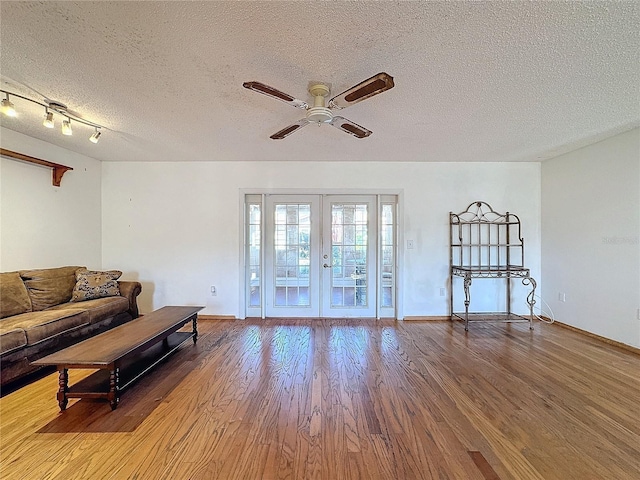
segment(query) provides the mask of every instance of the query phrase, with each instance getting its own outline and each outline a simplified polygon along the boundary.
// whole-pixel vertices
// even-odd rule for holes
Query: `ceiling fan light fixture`
[[[5,92],[6,97],[0,102],[0,106],[2,113],[6,115],[6,116],[13,117],[17,116],[17,113],[15,109],[14,104],[10,101],[9,96],[9,94]]]

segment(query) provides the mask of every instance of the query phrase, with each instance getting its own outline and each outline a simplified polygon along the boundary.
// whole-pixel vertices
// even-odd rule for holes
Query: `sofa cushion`
[[[128,311],[129,306],[129,302],[127,298],[120,296],[113,296],[85,301],[81,303],[72,302],[53,307],[48,310],[83,309],[89,314],[89,322],[92,324],[99,322],[102,320]]]
[[[24,346],[27,344],[26,335],[25,331],[21,328],[11,327],[6,327],[0,323],[0,354],[2,354]]]
[[[40,311],[56,305],[68,302],[71,298],[72,292],[76,283],[75,272],[82,267],[74,266],[35,270],[21,271],[20,274],[29,293],[31,299],[33,311]]]
[[[83,325],[89,325],[89,315],[87,311],[76,309],[68,309],[66,310],[52,310],[32,312],[21,314],[2,320],[2,326],[6,329],[19,328],[24,329],[28,346],[56,335]]]
[[[19,273],[20,272],[9,272],[5,273],[0,273],[0,318],[11,316],[32,311],[31,299]]]

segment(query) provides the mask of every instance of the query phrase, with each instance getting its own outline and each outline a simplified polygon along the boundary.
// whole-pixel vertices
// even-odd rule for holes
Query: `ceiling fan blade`
[[[388,90],[394,87],[393,77],[384,72],[381,72],[340,94],[332,98],[328,103],[329,108],[342,109],[361,101]]]
[[[308,108],[308,104],[287,94],[267,85],[260,82],[251,81],[243,83],[243,87],[271,97],[284,102],[297,108],[306,109]]]
[[[361,126],[356,124],[345,118],[340,116],[334,116],[330,124],[335,127],[345,132],[358,138],[363,138],[367,137],[373,133],[373,132]]]
[[[274,140],[283,139],[288,136],[297,131],[301,128],[311,123],[305,118],[289,126],[288,126],[274,134],[269,137]]]

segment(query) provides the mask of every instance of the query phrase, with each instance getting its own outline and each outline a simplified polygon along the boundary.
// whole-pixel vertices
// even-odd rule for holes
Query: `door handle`
[[[330,268],[333,266],[326,263],[324,263],[323,266],[325,268]]]

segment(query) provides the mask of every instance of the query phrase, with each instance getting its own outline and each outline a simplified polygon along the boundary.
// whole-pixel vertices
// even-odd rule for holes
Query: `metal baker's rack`
[[[530,275],[530,269],[524,267],[524,240],[521,234],[521,223],[517,215],[507,212],[503,214],[495,212],[486,202],[477,201],[469,205],[466,210],[460,213],[450,212],[450,319],[464,321],[466,332],[470,322],[485,321],[518,322],[529,322],[529,328],[533,328],[536,281]],[[470,312],[472,279],[501,278],[505,279],[506,297],[506,310],[497,312]],[[521,279],[523,285],[531,287],[527,297],[530,313],[529,318],[512,312],[511,298],[512,279]],[[463,281],[465,311],[461,312],[454,312],[454,277],[461,277]]]

